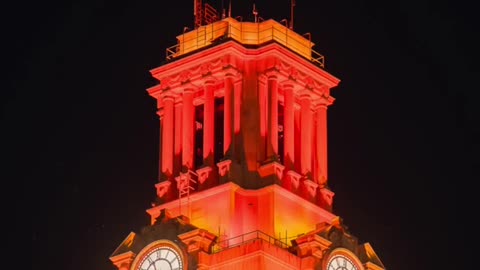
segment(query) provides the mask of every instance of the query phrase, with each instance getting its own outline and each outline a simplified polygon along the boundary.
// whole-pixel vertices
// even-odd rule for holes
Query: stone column
[[[259,131],[260,131],[258,139],[257,148],[257,160],[265,161],[268,157],[267,151],[268,145],[268,99],[267,101],[268,95],[268,82],[267,77],[262,74],[258,78],[258,97]]]
[[[182,116],[183,108],[183,103],[180,99],[179,101],[177,101],[175,105],[174,128],[174,164],[173,171],[174,175],[178,175],[181,171],[182,167],[182,148],[183,138],[182,134],[183,114]]]
[[[301,111],[300,121],[301,151],[301,174],[305,176],[312,172],[311,168],[312,164],[312,136],[312,118],[311,101],[311,97],[305,93],[300,95]]]
[[[163,141],[162,137],[163,135],[163,131],[162,127],[164,119],[164,110],[165,109],[161,108],[157,110],[157,114],[159,118],[159,143],[160,141],[159,150],[159,154],[158,158],[159,163],[158,170],[158,181],[162,181],[163,173],[162,157],[163,155],[163,147],[162,143]]]
[[[267,159],[275,158],[278,154],[278,86],[277,77],[274,75],[269,75],[268,78],[268,129],[267,134],[268,132],[267,143]]]
[[[317,179],[316,181],[320,187],[324,187],[327,183],[327,129],[327,104],[325,103],[317,105],[315,114],[316,120],[316,156],[316,162],[315,160],[317,170],[315,174]]]
[[[174,97],[170,96],[164,96],[162,100],[164,104],[163,110],[164,110],[162,129],[162,174],[168,178],[172,176],[173,172],[173,162],[174,130]]]
[[[184,89],[183,94],[183,116],[182,114],[183,122],[183,139],[182,143],[183,147],[182,152],[182,165],[184,169],[192,170],[194,166],[194,152],[195,132],[194,128],[195,126],[194,119],[195,110],[193,100],[194,89],[189,87]]]
[[[240,159],[239,158],[238,156],[240,151],[239,150],[241,146],[240,143],[241,143],[240,139],[241,119],[242,94],[243,85],[242,84],[242,80],[237,78],[235,82],[234,83],[234,110],[233,114],[234,128],[233,132],[234,140],[234,144],[233,151],[236,158],[236,159]]]
[[[295,145],[294,109],[294,105],[293,84],[287,84],[283,86],[284,94],[284,160],[285,170],[289,171],[294,169],[295,155],[294,153]]]
[[[214,81],[213,80],[209,81],[206,81],[204,87],[204,101],[203,136],[203,157],[204,165],[208,166],[213,167],[214,163],[215,133],[214,125],[215,115]]]
[[[234,79],[232,75],[227,75],[225,80],[224,99],[224,141],[223,148],[224,156],[227,157],[229,153],[227,153],[232,146],[233,127],[233,123],[232,119],[233,115],[233,79]]]

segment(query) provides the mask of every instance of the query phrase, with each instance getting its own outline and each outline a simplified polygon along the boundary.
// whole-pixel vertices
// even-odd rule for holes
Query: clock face
[[[151,250],[142,260],[139,265],[138,270],[182,270],[183,266],[181,256],[172,248],[165,246],[161,246]]]
[[[358,270],[358,269],[355,265],[350,259],[345,256],[341,255],[333,255],[335,256],[331,257],[327,265],[327,270]]]

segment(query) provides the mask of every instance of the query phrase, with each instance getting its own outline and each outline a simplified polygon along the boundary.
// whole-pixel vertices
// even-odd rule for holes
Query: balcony
[[[236,237],[231,238],[217,241],[212,247],[212,253],[217,253],[227,249],[249,243],[253,241],[260,240],[279,247],[283,249],[287,249],[290,248],[288,244],[261,231],[258,230],[240,235]]]

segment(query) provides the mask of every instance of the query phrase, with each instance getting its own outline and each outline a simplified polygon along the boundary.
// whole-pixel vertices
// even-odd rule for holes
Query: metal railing
[[[288,244],[280,240],[261,231],[258,230],[247,233],[231,238],[217,241],[212,247],[212,253],[217,253],[227,249],[242,245],[247,243],[256,241],[258,240],[263,241],[268,243],[279,247],[285,249],[289,248]]]
[[[287,28],[283,32],[277,27],[272,26],[268,28],[260,29],[259,23],[257,23],[258,27],[256,31],[248,30],[244,28],[242,23],[239,23],[240,27],[236,27],[229,22],[218,21],[209,25],[200,27],[194,30],[197,34],[192,34],[192,32],[185,33],[181,42],[166,49],[166,60],[171,60],[176,57],[187,53],[192,52],[212,44],[223,41],[227,39],[233,39],[248,45],[260,45],[272,41],[276,42],[283,45],[293,51],[309,60],[323,69],[325,65],[325,59],[323,55],[313,50],[310,41],[306,45],[303,37],[296,37],[298,34]],[[186,38],[193,35],[193,38]]]

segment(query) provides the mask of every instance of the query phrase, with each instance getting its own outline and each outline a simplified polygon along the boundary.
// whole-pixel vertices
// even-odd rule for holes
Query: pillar
[[[233,116],[234,128],[233,133],[234,131],[233,137],[234,135],[234,144],[233,151],[237,160],[241,157],[237,156],[241,153],[238,151],[241,147],[240,133],[241,123],[241,118],[242,96],[242,91],[243,87],[242,80],[236,80],[234,83],[234,111]]]
[[[227,157],[227,152],[232,146],[232,139],[233,123],[232,118],[233,112],[232,114],[233,104],[233,77],[228,74],[225,80],[224,101],[224,141],[223,148],[224,156]]]
[[[182,165],[184,169],[192,170],[194,166],[194,152],[195,132],[194,128],[195,126],[194,119],[195,110],[193,100],[194,88],[185,88],[183,92],[183,126],[182,157]]]
[[[163,141],[162,136],[163,134],[162,127],[164,119],[164,109],[162,108],[157,110],[157,114],[159,118],[159,140],[160,144],[159,146],[159,150],[158,155],[159,153],[158,159],[159,163],[158,170],[158,181],[161,182],[163,177],[163,168],[162,163],[163,147],[162,143]]]
[[[267,158],[274,158],[278,153],[278,88],[277,77],[274,75],[269,75],[268,78],[268,129],[267,134],[268,132],[267,143]]]
[[[173,173],[173,158],[174,132],[174,97],[170,96],[163,97],[164,109],[163,107],[164,112],[162,120],[163,124],[162,125],[162,174],[167,177],[171,177]]]
[[[174,154],[173,169],[173,173],[174,175],[178,175],[181,170],[182,166],[182,146],[183,140],[182,136],[182,132],[183,114],[182,116],[183,108],[183,103],[180,99],[179,101],[177,101],[175,105],[174,118]]]
[[[300,121],[301,151],[301,162],[300,166],[302,175],[306,175],[312,172],[311,168],[312,164],[312,136],[312,119],[311,100],[309,95],[300,95],[301,110]]]
[[[268,83],[268,77],[261,75],[258,79],[258,91],[259,125],[259,131],[260,131],[258,139],[257,148],[257,160],[265,161],[268,157],[267,151],[268,152],[267,148],[269,148],[268,143]]]
[[[316,119],[316,159],[316,167],[317,171],[316,173],[317,182],[320,187],[324,187],[327,183],[328,176],[327,175],[327,104],[321,104],[317,106],[315,115]]]
[[[213,167],[214,163],[215,133],[214,125],[215,115],[214,85],[214,81],[206,81],[204,87],[204,107],[203,130],[203,157],[204,165],[208,166]]]
[[[287,172],[294,169],[293,165],[295,161],[294,148],[295,150],[295,138],[294,133],[295,135],[294,118],[294,104],[293,85],[289,84],[283,86],[284,94],[284,161],[285,169]]]

